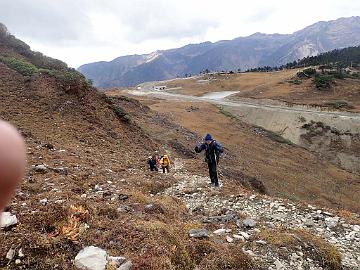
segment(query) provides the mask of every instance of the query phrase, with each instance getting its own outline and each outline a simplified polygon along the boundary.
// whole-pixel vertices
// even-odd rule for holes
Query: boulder
[[[337,217],[328,217],[326,218],[325,219],[325,223],[328,228],[333,228],[337,227],[339,220],[339,218]]]
[[[1,215],[0,224],[1,228],[5,228],[10,227],[17,224],[18,221],[16,215],[13,215],[9,212],[3,212]]]
[[[77,268],[84,270],[105,270],[107,263],[107,255],[106,251],[100,248],[93,246],[87,246],[79,252],[75,258],[74,263]]]
[[[203,219],[203,223],[227,223],[231,221],[236,219],[237,218],[235,214],[226,214],[228,215],[214,216],[206,217]]]
[[[222,235],[226,234],[226,229],[217,229],[219,230],[215,230],[213,233],[217,235]]]
[[[39,165],[34,165],[32,166],[32,170],[39,173],[44,173],[48,172],[49,169],[48,166],[44,165],[45,164],[41,164]]]
[[[254,221],[254,220],[250,218],[245,218],[247,219],[243,220],[243,224],[245,227],[252,228],[256,226],[256,221]]]
[[[11,248],[11,250],[10,248],[6,255],[6,259],[11,260],[15,257],[15,250]]]
[[[209,232],[205,229],[192,229],[189,231],[189,235],[190,237],[199,238],[205,238],[209,237]]]

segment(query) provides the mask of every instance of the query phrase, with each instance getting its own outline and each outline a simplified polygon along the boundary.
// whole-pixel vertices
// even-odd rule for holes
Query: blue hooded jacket
[[[223,149],[221,145],[214,140],[211,140],[211,143],[209,144],[205,142],[195,147],[195,152],[199,153],[205,150],[205,161],[208,163],[218,163],[220,158],[221,153],[223,153]]]

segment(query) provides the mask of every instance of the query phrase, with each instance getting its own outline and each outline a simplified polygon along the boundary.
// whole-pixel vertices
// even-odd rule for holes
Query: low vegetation
[[[37,72],[38,72],[38,68],[32,64],[24,60],[18,59],[14,57],[5,57],[0,55],[0,62],[4,63],[5,64],[10,68],[16,71],[24,76],[31,76]]]
[[[75,85],[80,86],[91,86],[92,82],[88,80],[80,73],[74,69],[69,67],[62,61],[45,56],[41,53],[32,51],[29,46],[9,33],[4,25],[0,23],[0,43],[8,50],[0,55],[0,62],[6,65],[20,74],[28,78],[38,74],[44,74],[56,78],[59,82],[63,84],[65,88],[70,88]]]
[[[263,240],[272,245],[280,247],[286,247],[291,250],[296,250],[296,246],[301,246],[303,252],[307,254],[311,258],[322,263],[322,267],[333,270],[341,269],[341,255],[337,248],[332,245],[321,238],[307,231],[303,230],[287,230],[280,228],[278,229],[272,229],[264,230],[258,234],[257,238]]]
[[[326,103],[324,104],[332,108],[337,109],[351,109],[354,107],[346,101],[344,100],[338,100],[334,101]]]
[[[329,75],[321,74],[316,73],[314,78],[313,82],[317,89],[321,90],[328,89],[329,89],[331,85],[334,81],[334,79],[333,75]]]

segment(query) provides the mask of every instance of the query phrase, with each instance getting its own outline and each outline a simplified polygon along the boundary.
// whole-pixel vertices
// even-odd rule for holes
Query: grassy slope
[[[179,124],[198,134],[205,134],[210,131],[220,143],[225,146],[227,154],[221,163],[222,172],[225,177],[244,184],[244,179],[254,176],[264,184],[268,192],[273,195],[282,196],[296,200],[304,200],[326,206],[360,210],[356,199],[360,191],[357,176],[339,169],[325,160],[319,160],[316,156],[301,148],[276,142],[257,132],[249,126],[223,114],[215,106],[199,103],[184,104],[180,102],[158,101],[150,101],[144,100],[143,102],[148,103],[153,110],[167,114],[170,120]],[[199,173],[199,167],[194,167],[194,172]],[[201,172],[206,174],[206,169],[202,166]]]
[[[122,255],[132,260],[134,269],[193,269],[196,264],[202,264],[204,269],[213,263],[211,257],[233,265],[243,265],[242,269],[256,269],[247,255],[243,254],[240,246],[226,247],[208,240],[202,240],[203,245],[211,246],[210,257],[202,262],[203,257],[201,247],[197,247],[195,242],[188,237],[188,229],[198,226],[191,218],[182,202],[167,196],[149,196],[162,191],[175,181],[171,175],[150,174],[146,168],[146,159],[149,154],[167,144],[166,140],[152,139],[144,128],[137,125],[134,121],[137,116],[130,114],[134,109],[139,114],[147,113],[153,121],[153,126],[164,130],[163,122],[167,120],[130,100],[122,99],[111,102],[96,90],[83,85],[64,89],[60,81],[48,75],[35,74],[30,78],[25,77],[0,63],[0,117],[16,125],[25,137],[28,148],[28,171],[19,191],[6,209],[17,216],[19,224],[9,230],[0,232],[0,268],[13,269],[17,267],[14,260],[10,262],[4,257],[10,248],[22,249],[26,257],[21,259],[21,266],[30,269],[74,269],[72,261],[83,246],[94,245],[106,249],[110,255],[118,256]],[[45,164],[52,168],[66,168],[67,175],[51,170],[43,174],[32,170],[32,165]],[[166,147],[174,156],[183,155],[186,148],[181,141],[176,144],[177,148]],[[190,137],[191,145],[195,143],[196,136],[173,123],[172,128]],[[44,199],[49,200],[45,206],[39,201]],[[150,204],[154,205],[150,209],[145,206]],[[90,227],[84,231],[85,223]],[[14,52],[13,57],[20,57]]]

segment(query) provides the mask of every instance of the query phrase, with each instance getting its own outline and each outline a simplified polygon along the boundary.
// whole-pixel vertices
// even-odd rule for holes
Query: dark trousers
[[[150,164],[150,170],[153,171],[158,171],[158,168],[155,166],[151,166]]]
[[[167,173],[169,173],[169,166],[167,166],[163,167],[165,166],[162,167],[163,172],[164,174],[166,169]]]
[[[218,180],[217,167],[217,166],[216,162],[209,162],[208,165],[209,171],[209,175],[211,180],[211,184],[214,184],[215,186],[219,186]]]

